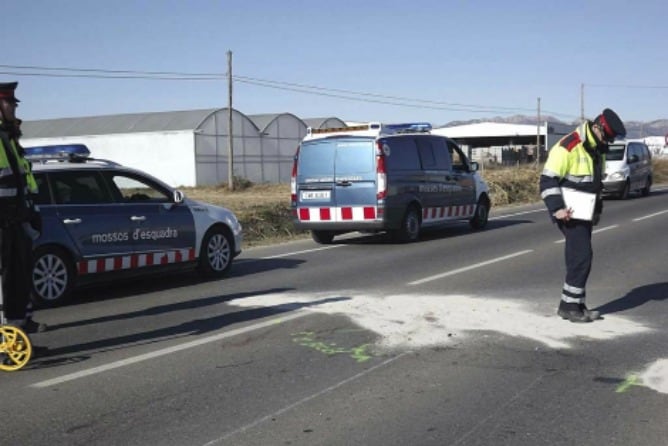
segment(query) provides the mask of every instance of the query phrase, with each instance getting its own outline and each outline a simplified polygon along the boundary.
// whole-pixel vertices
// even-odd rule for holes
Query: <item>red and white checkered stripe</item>
[[[367,207],[305,207],[297,209],[297,216],[300,221],[308,221],[312,222],[327,221],[331,221],[335,222],[342,221],[364,221],[375,220],[377,217],[377,209],[374,205]]]
[[[423,208],[423,223],[427,223],[457,219],[464,219],[472,217],[475,211],[476,205],[462,205],[458,206],[451,206],[441,207]]]
[[[120,256],[100,258],[92,260],[83,260],[78,263],[78,273],[82,275],[86,274],[107,272],[144,267],[158,265],[163,265],[191,261],[195,260],[195,248],[184,248],[184,249]]]

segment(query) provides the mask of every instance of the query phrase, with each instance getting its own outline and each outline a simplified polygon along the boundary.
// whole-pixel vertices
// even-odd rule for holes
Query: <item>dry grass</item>
[[[182,188],[186,195],[194,199],[226,207],[234,211],[244,228],[245,246],[252,246],[308,237],[308,233],[304,231],[296,231],[292,225],[290,205],[290,186],[286,184],[261,184],[259,185],[243,185],[230,192],[226,186],[193,188]],[[493,207],[536,202],[540,201],[538,182],[542,166],[520,167],[485,169],[481,174],[488,184]],[[653,170],[655,184],[668,183],[668,159],[654,159]]]

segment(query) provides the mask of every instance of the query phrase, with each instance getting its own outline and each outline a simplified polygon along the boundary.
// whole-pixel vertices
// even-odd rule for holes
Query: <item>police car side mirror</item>
[[[178,190],[174,190],[173,195],[173,202],[177,204],[179,204],[183,202],[185,197],[184,193],[182,191]]]
[[[634,163],[638,161],[639,159],[638,155],[634,154],[629,157],[629,163]]]
[[[470,170],[471,172],[475,172],[479,170],[479,165],[477,161],[471,161],[470,164]]]

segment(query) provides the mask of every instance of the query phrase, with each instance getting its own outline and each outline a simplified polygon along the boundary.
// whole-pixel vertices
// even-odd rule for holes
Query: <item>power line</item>
[[[459,111],[475,113],[525,112],[533,112],[534,108],[512,107],[456,103],[386,95],[342,89],[328,88],[318,86],[256,78],[245,76],[233,75],[232,78],[238,82],[261,87],[354,101],[424,109]],[[0,74],[41,77],[107,79],[118,79],[127,80],[131,79],[173,81],[218,81],[226,78],[228,73],[196,73],[161,71],[118,70],[64,67],[52,67],[28,65],[12,65],[0,64],[0,68],[30,71],[0,71]],[[545,112],[556,116],[573,117],[573,115],[549,111]]]

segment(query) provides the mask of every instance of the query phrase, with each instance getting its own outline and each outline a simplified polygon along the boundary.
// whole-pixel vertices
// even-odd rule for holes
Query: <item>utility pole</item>
[[[584,83],[581,83],[580,101],[581,115],[581,122],[582,124],[585,120],[584,105]]]
[[[229,49],[227,52],[228,76],[228,189],[233,192],[234,188],[234,179],[233,174],[234,170],[233,161],[233,130],[232,107],[232,53]]]
[[[540,150],[541,116],[541,99],[539,96],[537,99],[537,138],[536,143],[535,160],[536,168],[539,163],[540,154]]]

